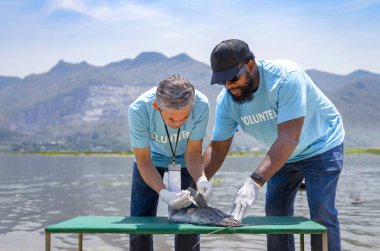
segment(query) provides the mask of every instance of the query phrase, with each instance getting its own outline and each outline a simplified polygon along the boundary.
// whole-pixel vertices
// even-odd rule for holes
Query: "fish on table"
[[[229,227],[242,226],[243,224],[239,221],[235,220],[232,216],[225,213],[217,208],[209,207],[203,196],[194,189],[190,187],[186,190],[189,190],[191,194],[191,198],[194,205],[182,209],[176,210],[172,210],[169,216],[169,222],[187,223],[203,225],[220,226]]]

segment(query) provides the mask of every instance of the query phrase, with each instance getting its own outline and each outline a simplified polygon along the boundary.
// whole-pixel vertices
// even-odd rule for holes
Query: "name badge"
[[[180,192],[181,190],[181,166],[182,165],[173,163],[168,165],[168,190],[172,192]]]

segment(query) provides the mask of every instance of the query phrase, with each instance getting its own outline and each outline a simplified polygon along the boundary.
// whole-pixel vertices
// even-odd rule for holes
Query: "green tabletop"
[[[46,227],[44,232],[51,233],[116,233],[139,234],[206,234],[210,233],[221,234],[308,234],[320,234],[328,231],[325,227],[321,225],[303,217],[285,217],[281,216],[265,217],[248,217],[243,220],[244,225],[240,227],[236,227],[226,228],[222,227],[177,223],[170,223],[166,217],[135,217],[113,216],[80,216],[57,224]]]

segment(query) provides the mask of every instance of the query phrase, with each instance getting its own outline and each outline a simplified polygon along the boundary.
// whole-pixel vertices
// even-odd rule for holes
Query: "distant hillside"
[[[47,72],[40,74],[33,74],[23,78],[0,76],[0,151],[13,149],[22,151],[41,150],[74,150],[123,151],[130,150],[127,111],[129,104],[139,95],[155,85],[164,78],[175,73],[179,73],[187,78],[210,99],[211,105],[210,121],[205,144],[209,141],[214,118],[215,100],[222,87],[209,85],[211,70],[208,65],[193,59],[184,53],[170,58],[156,52],[143,52],[134,59],[127,59],[100,67],[94,66],[84,62],[76,64],[60,61]],[[334,102],[342,114],[347,132],[346,146],[379,146],[379,134],[377,128],[379,124],[377,120],[380,116],[378,108],[380,101],[378,96],[380,85],[380,75],[364,71],[357,71],[345,76],[310,69],[308,73],[316,83]],[[235,138],[233,148],[237,150],[260,146],[251,138],[240,132]]]
[[[315,70],[306,71],[313,80],[325,93],[334,103],[342,115],[345,129],[346,129],[346,146],[354,146],[358,147],[373,146],[380,146],[380,134],[378,128],[380,124],[379,120],[380,116],[380,98],[378,94],[380,91],[380,74],[375,74],[367,71],[359,70],[353,72],[345,76],[337,75],[324,72],[320,72]]]

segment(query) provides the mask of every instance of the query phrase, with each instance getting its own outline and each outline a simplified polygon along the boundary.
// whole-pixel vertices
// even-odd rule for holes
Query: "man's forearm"
[[[277,129],[278,131],[278,137],[271,147],[261,163],[260,163],[256,169],[257,174],[263,175],[264,183],[278,171],[284,165],[291,155],[297,146],[301,135],[304,117],[294,119],[279,124]]]
[[[291,139],[283,138],[278,138],[274,143],[264,158],[256,168],[256,172],[263,176],[265,182],[276,173],[282,167],[292,154],[298,143],[297,141]]]
[[[225,158],[225,156],[217,151],[213,150],[212,147],[208,146],[205,151],[204,155],[203,156],[203,163],[204,171],[206,175],[207,178],[210,179],[214,176],[217,171],[221,166]]]
[[[158,194],[161,190],[166,188],[162,180],[161,176],[155,167],[150,163],[146,163],[142,162],[143,163],[138,163],[138,167],[140,174],[144,180],[148,185],[150,187],[155,191],[156,191]]]
[[[224,141],[211,141],[207,148],[206,149],[203,155],[203,160],[202,160],[205,173],[208,179],[211,179],[221,166],[225,159],[229,150],[233,137],[231,137],[231,138]]]
[[[187,168],[191,176],[195,182],[203,175],[204,175],[204,170],[203,172],[201,156],[200,154],[196,156],[188,156],[186,160],[187,166]]]
[[[185,159],[187,168],[195,183],[204,173],[204,171],[202,165],[202,140],[189,140],[187,144],[187,147],[185,155]]]
[[[145,147],[147,148],[133,148],[133,149],[135,153],[135,157],[137,164],[138,169],[140,174],[143,179],[148,185],[150,187],[155,191],[158,193],[163,189],[165,188],[165,186],[162,180],[161,176],[158,171],[153,165],[150,155],[150,147]]]

